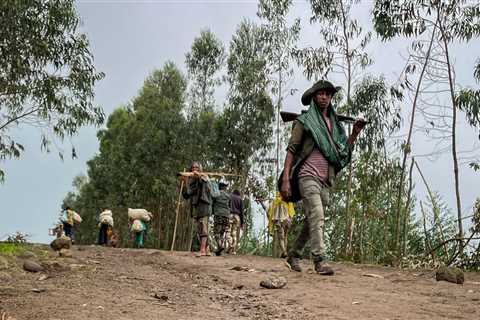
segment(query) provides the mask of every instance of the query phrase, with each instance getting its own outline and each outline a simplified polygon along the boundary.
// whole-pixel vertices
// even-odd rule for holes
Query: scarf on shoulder
[[[303,124],[305,131],[309,133],[313,139],[316,145],[330,164],[334,167],[336,172],[338,172],[344,168],[351,160],[351,151],[347,143],[347,138],[345,130],[338,120],[336,114],[334,107],[330,104],[327,117],[331,120],[332,128],[332,132],[329,131],[323,116],[312,99],[310,106],[307,112],[300,115],[297,119],[299,122]]]

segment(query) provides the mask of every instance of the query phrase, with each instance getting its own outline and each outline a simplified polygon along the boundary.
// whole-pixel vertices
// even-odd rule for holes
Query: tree
[[[267,69],[270,74],[270,80],[272,87],[272,92],[277,101],[276,106],[276,141],[275,180],[277,180],[279,175],[280,143],[281,132],[280,125],[280,113],[286,89],[286,84],[293,74],[293,70],[290,64],[292,57],[292,51],[295,44],[298,39],[300,30],[300,19],[296,18],[291,26],[287,26],[287,15],[292,3],[292,0],[259,0],[257,16],[266,22],[261,26],[262,38],[265,48],[265,52],[267,60]]]
[[[18,158],[24,149],[21,143],[11,136],[9,131],[16,127],[30,125],[41,129],[41,147],[48,152],[51,139],[55,137],[62,138],[76,134],[81,126],[92,124],[99,125],[103,123],[104,114],[101,108],[93,105],[94,87],[96,82],[102,78],[104,74],[96,72],[86,36],[77,32],[79,20],[72,0],[55,1],[31,0],[33,1],[13,2],[3,1],[0,5],[1,40],[0,55],[0,159]],[[4,179],[4,172],[0,170],[0,179]],[[75,156],[74,148],[71,156]]]
[[[460,99],[466,95],[459,95],[454,75],[454,66],[451,61],[450,47],[453,42],[469,42],[472,38],[480,36],[480,11],[477,6],[465,0],[453,1],[431,0],[427,1],[415,0],[404,1],[376,0],[374,10],[374,22],[376,31],[385,39],[390,39],[397,36],[416,37],[422,34],[428,29],[433,29],[431,38],[441,44],[443,57],[441,62],[445,67],[440,77],[444,76],[446,80],[446,86],[452,110],[451,123],[451,148],[455,186],[457,214],[459,250],[463,250],[462,240],[463,236],[462,215],[460,192],[459,184],[457,140],[456,128],[457,124],[457,111],[462,105],[469,110],[475,110],[475,99]],[[434,37],[436,29],[438,29],[438,35]],[[470,115],[467,110],[467,117]]]
[[[266,67],[267,63],[264,44],[261,37],[261,29],[250,22],[244,20],[239,26],[230,43],[230,51],[227,63],[227,81],[230,86],[228,94],[228,103],[217,125],[217,137],[216,144],[220,148],[216,153],[222,156],[226,168],[244,176],[240,184],[242,189],[253,188],[252,184],[248,183],[248,174],[254,174],[251,170],[254,162],[261,164],[271,147],[270,140],[272,132],[271,124],[274,116],[273,104],[268,94],[269,81]]]
[[[188,72],[189,79],[191,80],[190,87],[190,106],[193,110],[192,114],[197,114],[201,111],[212,110],[214,105],[214,88],[220,84],[220,79],[214,76],[221,68],[225,60],[225,50],[221,42],[209,29],[201,31],[200,36],[194,39],[190,52],[186,54],[185,62]]]

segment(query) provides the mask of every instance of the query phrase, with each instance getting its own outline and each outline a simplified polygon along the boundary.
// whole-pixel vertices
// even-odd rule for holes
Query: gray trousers
[[[289,255],[295,257],[301,257],[303,252],[304,247],[308,240],[310,240],[311,251],[312,257],[314,261],[321,261],[324,257],[325,253],[324,234],[324,207],[328,204],[329,198],[329,192],[328,188],[324,186],[318,178],[309,176],[299,178],[299,187],[305,215],[302,229],[291,250]]]

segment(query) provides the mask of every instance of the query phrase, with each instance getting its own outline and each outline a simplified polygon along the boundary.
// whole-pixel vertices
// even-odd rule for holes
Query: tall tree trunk
[[[436,25],[434,26],[431,37],[422,70],[418,80],[415,94],[412,106],[412,111],[407,139],[403,148],[403,157],[402,161],[400,182],[398,191],[397,196],[396,220],[395,235],[396,236],[393,248],[397,251],[398,256],[400,256],[400,248],[399,244],[400,236],[400,226],[402,206],[401,203],[403,192],[403,188],[405,176],[405,170],[407,157],[411,150],[411,145],[410,145],[413,129],[417,104],[418,99],[424,75],[426,71],[430,56],[431,51],[435,37],[436,31]]]
[[[410,215],[409,209],[411,201],[411,195],[413,187],[412,174],[414,163],[415,162],[413,156],[411,162],[411,163],[409,171],[409,187],[408,191],[407,200],[404,213],[403,230],[402,252],[402,255],[405,256],[406,252],[406,245],[408,234],[408,223]]]
[[[457,108],[457,104],[455,98],[455,84],[453,78],[452,71],[452,67],[450,61],[449,55],[447,37],[446,39],[445,31],[440,22],[440,29],[442,33],[442,38],[444,46],[446,62],[447,62],[447,66],[449,83],[449,87],[452,105],[452,151],[453,165],[455,184],[455,191],[457,212],[458,226],[458,244],[460,255],[463,255],[463,231],[462,218],[461,201],[459,187],[459,174],[457,154],[456,137],[456,126]]]
[[[348,173],[346,194],[345,213],[347,230],[346,228],[346,234],[349,240],[346,244],[345,249],[345,254],[347,257],[350,250],[350,253],[352,248],[353,232],[354,218],[350,212],[350,205],[352,193],[352,188],[353,170],[352,165],[353,164],[349,163],[348,168]],[[352,79],[351,60],[351,56],[349,50],[349,38],[347,32],[347,18],[344,6],[342,1],[340,1],[340,5],[342,14],[342,23],[343,35],[345,43],[344,53],[347,66],[347,109],[347,115],[351,114],[349,109],[351,105],[351,85]],[[349,126],[349,134],[351,134],[351,130]]]

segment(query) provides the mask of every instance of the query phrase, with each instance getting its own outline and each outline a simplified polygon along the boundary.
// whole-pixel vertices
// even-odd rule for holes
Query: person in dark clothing
[[[225,248],[225,237],[227,230],[229,226],[230,206],[230,195],[226,191],[226,187],[229,185],[225,182],[221,181],[219,183],[219,193],[213,197],[212,212],[214,216],[214,233],[216,242],[218,246],[216,251],[216,255],[221,255],[221,254]]]
[[[208,241],[208,222],[211,209],[212,199],[208,176],[202,174],[202,168],[199,162],[193,162],[189,170],[194,173],[194,177],[184,177],[186,187],[183,191],[183,197],[190,200],[190,204],[191,216],[195,219],[197,226],[197,230],[200,240],[200,252],[198,256],[206,256],[210,254],[207,253]]]
[[[244,228],[244,210],[243,201],[240,193],[238,190],[234,190],[230,197],[230,220],[229,235],[228,239],[229,245],[228,253],[232,254],[236,254],[238,243],[239,234],[240,230]]]
[[[74,220],[73,215],[74,217],[74,211],[68,206],[64,209],[65,213],[64,216],[62,220],[63,228],[65,235],[66,236],[70,238],[72,242],[73,245],[74,241]]]
[[[108,232],[109,228],[113,227],[113,220],[112,211],[107,209],[105,209],[100,213],[99,218],[99,226],[100,230],[99,231],[98,244],[101,245],[108,245],[109,240],[108,236]]]

